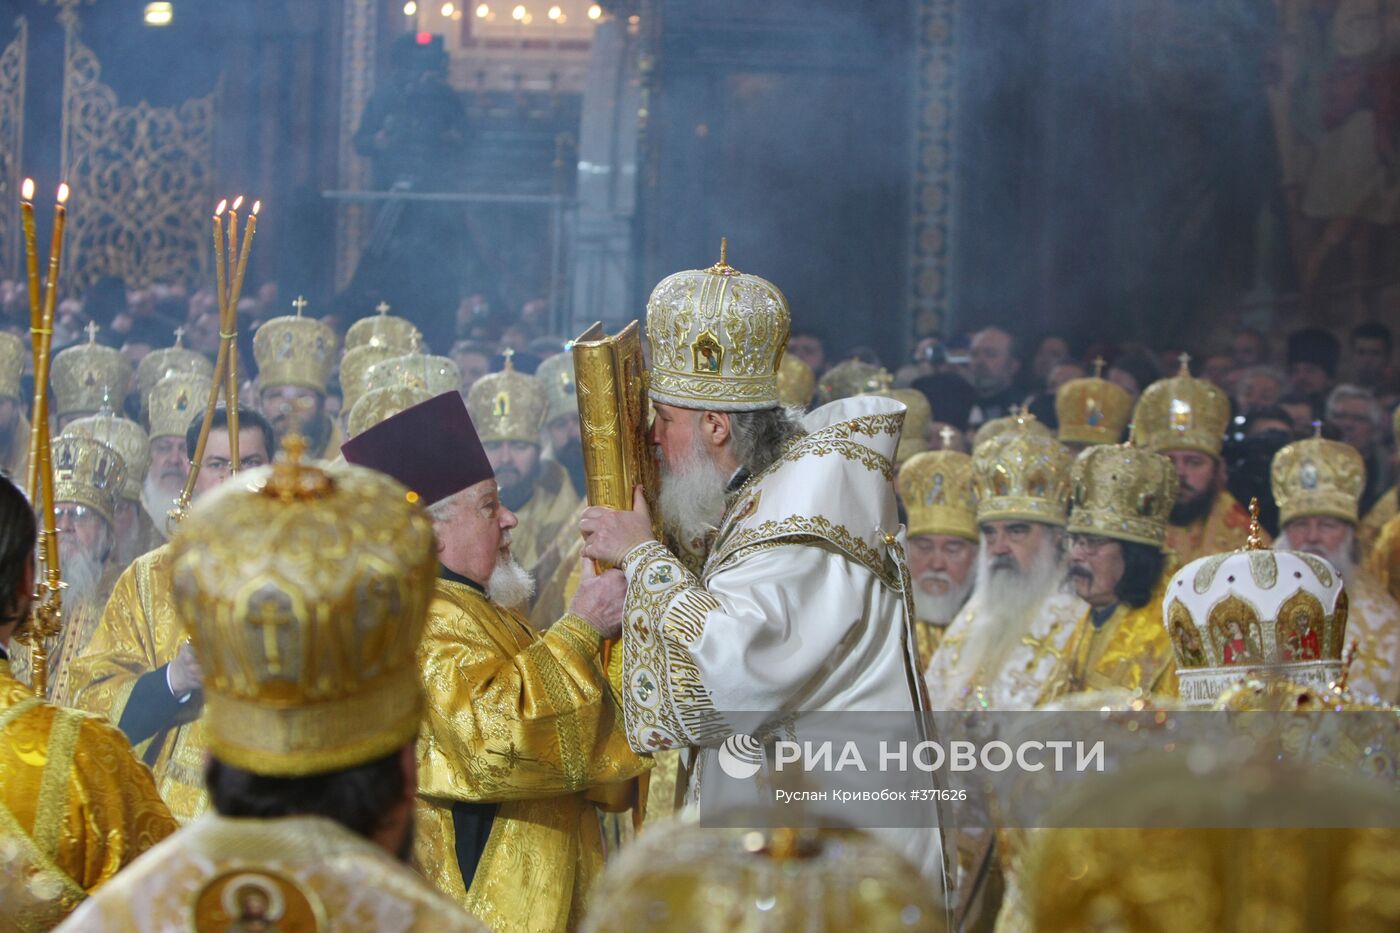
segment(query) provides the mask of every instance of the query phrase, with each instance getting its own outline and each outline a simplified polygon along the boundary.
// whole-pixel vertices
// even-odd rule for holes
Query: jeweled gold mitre
[[[1178,479],[1171,460],[1150,451],[1125,445],[1096,445],[1080,453],[1072,465],[1072,502],[1067,528],[1068,532],[1102,536],[1160,548],[1165,540],[1168,517],[1178,494]]]
[[[572,350],[572,342],[563,352],[552,355],[540,363],[534,375],[545,385],[548,397],[546,424],[566,415],[578,416],[577,391]]]
[[[101,442],[114,450],[121,456],[125,469],[125,482],[117,493],[130,501],[138,501],[141,496],[142,487],[150,461],[149,439],[145,431],[136,423],[126,418],[105,411],[96,415],[82,417],[71,422],[65,428],[61,434],[88,438]]]
[[[148,414],[149,436],[152,440],[162,437],[173,436],[184,437],[195,416],[204,410],[211,387],[211,378],[187,373],[168,375],[153,387],[148,398],[149,406]]]
[[[233,766],[265,776],[298,777],[346,768],[382,757],[412,741],[420,727],[423,699],[415,657],[438,565],[431,520],[412,492],[377,471],[346,464],[301,463],[298,446],[275,464],[253,470],[200,498],[171,541],[177,608],[191,628],[193,644],[204,671],[205,717],[211,753]]]
[[[822,405],[841,399],[863,394],[870,394],[889,389],[893,382],[893,376],[884,368],[856,359],[849,359],[836,364],[825,373],[818,382],[817,388],[818,404]]]
[[[540,445],[548,404],[546,387],[538,378],[516,371],[508,354],[504,370],[483,376],[470,388],[466,401],[468,411],[482,443],[519,441]]]
[[[320,321],[302,316],[303,301],[298,300],[296,314],[267,320],[253,335],[253,350],[258,369],[258,384],[263,388],[278,386],[301,386],[325,394],[337,348],[335,333]]]
[[[727,264],[726,247],[722,244],[720,261],[708,269],[683,271],[666,277],[653,289],[647,305],[647,337],[651,350],[649,393],[655,402],[693,409],[733,411],[760,410],[780,406],[776,373],[790,333],[790,314],[786,298],[774,284],[760,277],[741,273]]]
[[[427,390],[415,385],[398,385],[368,391],[361,395],[349,412],[346,419],[347,436],[352,438],[396,414],[433,397]]]
[[[959,451],[947,449],[915,454],[901,466],[898,478],[898,490],[908,516],[908,536],[937,534],[959,536],[976,543],[979,536],[976,499],[973,489],[973,465],[971,457]]]
[[[1096,375],[1066,382],[1056,391],[1056,408],[1059,441],[1069,444],[1119,444],[1133,411],[1133,399],[1125,389]]]
[[[122,408],[131,385],[133,371],[131,365],[119,350],[96,343],[96,326],[89,328],[88,342],[74,345],[56,354],[51,362],[51,384],[54,392],[55,414],[61,416],[94,414],[107,404],[115,411]]]
[[[1183,354],[1180,371],[1176,377],[1159,380],[1143,391],[1133,414],[1133,444],[1160,452],[1176,450],[1193,450],[1219,457],[1230,414],[1229,400],[1223,391],[1209,381],[1191,377],[1189,369],[1189,358]]]
[[[71,435],[61,435],[53,440],[51,450],[54,475],[53,502],[70,502],[89,507],[101,514],[109,524],[113,522],[116,500],[126,480],[126,468],[121,457],[113,448],[91,438]]]
[[[415,352],[396,356],[371,364],[365,372],[364,387],[366,391],[402,385],[409,385],[424,389],[433,397],[447,391],[460,390],[462,380],[459,367],[452,358]]]
[[[1065,525],[1070,491],[1070,456],[1063,446],[1049,435],[1026,430],[1007,430],[978,445],[972,456],[978,521],[1032,521],[1061,526]]]
[[[811,367],[793,353],[784,353],[777,374],[777,389],[781,404],[785,406],[806,409],[811,403],[816,381]]]
[[[18,400],[21,396],[21,383],[26,357],[30,354],[22,338],[7,332],[0,332],[0,397]]]
[[[182,346],[183,330],[177,330],[175,342],[172,347],[153,350],[142,359],[137,368],[137,383],[143,413],[149,410],[149,393],[159,381],[167,376],[182,373],[203,376],[208,382],[213,376],[213,364],[205,355]]]
[[[371,345],[367,344],[347,349],[341,359],[339,369],[339,378],[342,396],[343,410],[348,412],[368,390],[366,375],[371,367],[378,363],[397,357],[402,354],[399,349],[382,344]]]
[[[1279,508],[1279,524],[1285,525],[1296,519],[1312,516],[1333,517],[1355,524],[1359,517],[1359,501],[1365,487],[1366,467],[1362,456],[1350,445],[1317,437],[1290,443],[1275,454],[1271,468],[1272,491]]]
[[[1031,412],[1018,410],[1014,405],[1011,414],[986,421],[974,433],[972,446],[974,451],[984,442],[1007,432],[1029,433],[1048,438],[1054,438],[1053,432]]]
[[[1170,581],[1163,599],[1163,618],[1175,650],[1181,699],[1198,706],[1213,703],[1226,689],[1250,676],[1276,676],[1301,684],[1325,688],[1339,677],[1348,610],[1343,578],[1329,562],[1308,553],[1273,550],[1253,543],[1247,549],[1201,558],[1186,565]],[[1251,538],[1258,542],[1257,519]]]
[[[416,352],[421,344],[421,334],[411,322],[404,318],[389,315],[390,306],[381,302],[374,315],[362,318],[351,324],[346,333],[344,347],[346,352],[359,347],[380,347],[394,351],[393,355]]]

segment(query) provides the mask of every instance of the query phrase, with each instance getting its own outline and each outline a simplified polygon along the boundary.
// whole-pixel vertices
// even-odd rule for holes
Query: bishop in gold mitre
[[[1249,531],[1249,514],[1225,487],[1225,470],[1220,456],[1230,412],[1229,400],[1223,391],[1210,382],[1190,376],[1189,357],[1183,354],[1179,375],[1153,383],[1142,394],[1134,411],[1132,438],[1134,444],[1170,458],[1178,478],[1178,497],[1169,515],[1165,547],[1172,552],[1180,566],[1199,558],[1244,547]]]
[[[1081,452],[1073,465],[1071,509],[1067,526],[1070,585],[1089,606],[1071,633],[1055,670],[1042,691],[1041,702],[1049,702],[1066,694],[1116,689],[1176,697],[1177,685],[1172,646],[1163,622],[1162,595],[1177,566],[1171,556],[1163,551],[1168,513],[1176,499],[1177,481],[1171,461],[1152,452],[1123,445],[1095,445]]]
[[[87,342],[73,345],[55,354],[51,366],[51,378],[53,409],[60,430],[75,418],[96,413],[106,406],[115,411],[122,410],[131,387],[134,374],[131,364],[120,351],[97,342],[98,325],[89,323]]]
[[[126,865],[176,829],[175,821],[158,795],[149,771],[134,757],[123,735],[102,719],[44,703],[11,673],[9,653],[15,635],[29,624],[35,569],[36,520],[23,494],[11,481],[0,477],[0,923],[6,930],[47,930]]]
[[[114,504],[113,523],[113,547],[107,561],[108,566],[118,574],[137,557],[162,543],[164,539],[157,531],[141,504],[142,488],[151,462],[150,443],[146,432],[136,423],[105,408],[98,413],[74,420],[63,430],[64,434],[91,438],[109,446],[120,455],[126,468],[124,481],[118,490]]]
[[[295,432],[306,438],[312,456],[334,459],[343,439],[339,426],[326,410],[326,396],[337,345],[335,333],[319,320],[302,316],[307,302],[299,297],[293,304],[296,314],[267,320],[253,335],[253,351],[258,370],[257,379],[258,405],[280,436]]]
[[[603,638],[618,635],[624,585],[620,571],[586,572],[567,612],[542,633],[532,628],[518,608],[530,597],[530,579],[511,554],[516,517],[502,502],[489,460],[459,393],[453,390],[399,413],[347,442],[342,451],[348,461],[380,469],[401,481],[430,509],[438,542],[438,574],[418,663],[428,697],[418,748],[418,804],[414,861],[433,884],[498,931],[565,931],[578,925],[604,858],[597,811],[587,792],[630,779],[650,765],[628,748],[621,712],[606,679],[600,654]]]
[[[25,360],[29,355],[28,347],[20,337],[6,332],[0,334],[0,471],[20,484],[26,482],[30,433],[30,423],[25,413],[21,389]]]
[[[118,876],[69,919],[65,929],[240,931],[394,930],[432,933],[481,929],[462,909],[437,892],[407,864],[414,829],[415,747],[425,704],[415,662],[437,566],[432,521],[414,495],[378,472],[353,466],[302,462],[300,438],[292,437],[277,464],[257,468],[200,500],[180,525],[169,547],[177,614],[185,621],[203,672],[208,746],[205,780],[214,811],[189,824]]]
[[[1065,382],[1056,392],[1057,437],[1074,454],[1089,446],[1100,444],[1116,444],[1121,441],[1133,410],[1133,398],[1126,390],[1101,376],[1104,360],[1095,359],[1095,375]]]
[[[548,392],[544,383],[536,377],[515,370],[509,353],[503,370],[480,378],[467,394],[467,406],[495,473],[503,505],[514,512],[520,524],[512,536],[512,554],[527,570],[534,571],[545,551],[575,519],[580,500],[566,469],[557,461],[541,457],[542,433],[548,411]]]
[[[204,692],[200,666],[190,645],[189,623],[179,615],[175,602],[173,554],[167,544],[139,557],[119,576],[96,630],[68,671],[76,707],[105,716],[121,728],[144,761],[152,767],[160,792],[182,824],[202,814],[209,804],[203,781],[205,743],[203,722]],[[204,462],[193,491],[196,500],[228,479],[227,466],[230,450],[226,408],[216,410],[206,444]],[[267,464],[273,429],[256,411],[239,409],[239,448],[243,464]]]

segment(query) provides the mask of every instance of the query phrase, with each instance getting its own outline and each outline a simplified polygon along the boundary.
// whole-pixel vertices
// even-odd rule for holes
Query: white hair
[[[501,553],[486,585],[487,596],[492,601],[506,608],[521,608],[533,597],[535,589],[535,581],[529,572],[512,556],[506,553]]]
[[[726,488],[729,478],[716,463],[705,447],[699,431],[692,433],[692,445],[681,463],[672,468],[663,461],[660,469],[661,477],[658,506],[663,523],[670,532],[683,542],[691,542],[703,538],[716,528],[724,513],[726,505]]]
[[[1383,421],[1382,410],[1373,392],[1369,389],[1351,384],[1342,384],[1335,387],[1327,397],[1325,409],[1326,417],[1329,421],[1334,419],[1337,406],[1343,401],[1352,400],[1362,400],[1367,404],[1370,418],[1373,426],[1379,427]]]

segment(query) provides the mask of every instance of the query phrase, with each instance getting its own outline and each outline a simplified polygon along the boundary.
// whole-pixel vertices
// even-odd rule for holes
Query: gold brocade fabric
[[[596,810],[582,793],[590,787],[624,781],[646,770],[651,763],[628,749],[620,706],[599,665],[600,640],[591,626],[567,614],[541,635],[520,614],[499,607],[468,586],[439,579],[420,655],[429,708],[418,745],[419,789],[414,861],[435,886],[498,931],[570,930],[581,920],[589,888],[602,867],[603,851]],[[489,837],[469,889],[458,869],[451,804],[457,801],[499,803]]]
[[[1396,488],[1392,488],[1383,495],[1367,513],[1359,525],[1357,534],[1360,542],[1363,555],[1372,551],[1384,528],[1400,511],[1400,495]]]
[[[1384,527],[1370,555],[1369,564],[1371,570],[1387,589],[1393,598],[1400,601],[1400,515],[1389,521]]]
[[[90,641],[98,626],[104,606],[118,576],[119,568],[109,565],[104,571],[93,600],[77,604],[65,600],[62,609],[62,623],[59,633],[46,639],[48,666],[46,688],[46,699],[57,706],[74,706],[75,681],[72,676],[74,659],[79,655]],[[33,685],[33,677],[30,647],[24,644],[12,643],[9,650],[12,675],[22,682]]]
[[[1168,525],[1164,549],[1172,553],[1181,567],[1199,558],[1241,549],[1245,546],[1249,528],[1249,513],[1227,490],[1222,488],[1218,492],[1210,512],[1204,520],[1185,526]],[[1261,531],[1265,545],[1271,544],[1272,540],[1268,533]]]
[[[264,820],[227,818],[210,814],[181,830],[92,897],[70,919],[64,930],[178,930],[304,933],[371,931],[378,933],[450,933],[485,929],[430,886],[409,868],[380,847],[325,818],[306,816]]]
[[[169,546],[163,546],[135,560],[118,579],[99,626],[86,650],[75,660],[70,676],[74,683],[86,685],[75,691],[74,706],[119,722],[137,678],[172,661],[188,635],[175,612]],[[156,735],[136,749],[153,762],[153,771],[161,794],[178,820],[183,824],[202,814],[209,806],[203,779],[204,740],[201,722],[196,720]],[[158,743],[155,758],[148,757],[149,743]]]
[[[947,630],[947,626],[941,626],[918,619],[915,626],[916,645],[919,661],[921,674],[927,671],[933,655],[940,645]]]
[[[1348,688],[1355,694],[1362,696],[1376,695],[1387,705],[1400,704],[1400,605],[1381,585],[1371,573],[1359,568],[1347,578],[1348,615],[1346,627],[1346,644],[1356,643],[1357,651],[1349,669]]]
[[[149,772],[135,759],[123,735],[104,721],[39,702],[10,673],[8,662],[0,659],[0,929],[49,929],[90,892],[102,885],[123,867],[176,829],[175,822],[157,794]]]
[[[519,523],[511,532],[511,553],[522,566],[533,571],[540,559],[561,534],[577,535],[577,525],[573,515],[579,504],[579,498],[565,469],[553,460],[541,460],[534,492],[524,506],[516,512]]]

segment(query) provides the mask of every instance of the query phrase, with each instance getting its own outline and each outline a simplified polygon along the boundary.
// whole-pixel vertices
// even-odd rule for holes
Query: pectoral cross
[[[273,675],[281,675],[281,664],[280,653],[277,641],[277,628],[290,623],[291,619],[283,615],[278,606],[272,600],[265,600],[255,616],[250,619],[252,623],[262,627],[263,635],[263,645],[269,673]]]
[[[87,325],[85,329],[88,335],[90,344],[95,343],[97,333],[102,328],[94,321],[90,321]]]
[[[375,310],[381,316],[387,315],[391,308],[391,307],[386,301],[381,301],[376,305]]]
[[[295,308],[297,316],[301,316],[304,308],[306,307],[308,303],[304,297],[300,295],[292,302],[292,306]]]

